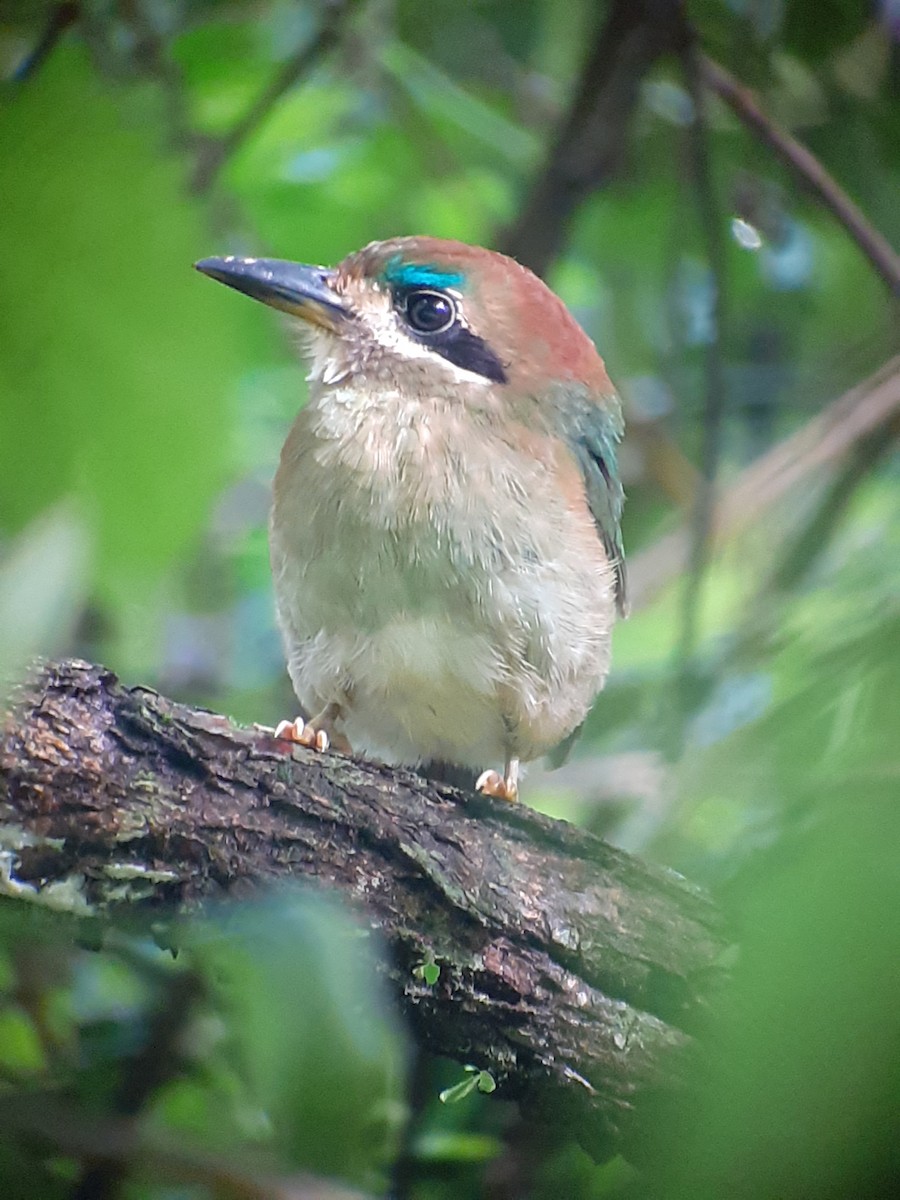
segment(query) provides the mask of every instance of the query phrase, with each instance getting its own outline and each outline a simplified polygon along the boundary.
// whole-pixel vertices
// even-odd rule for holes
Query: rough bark
[[[724,934],[711,901],[680,877],[615,850],[591,834],[526,808],[427,783],[412,772],[334,755],[287,749],[264,731],[234,727],[226,718],[174,703],[146,689],[127,689],[102,667],[71,661],[43,666],[18,697],[0,738],[0,835],[10,869],[2,888],[7,894],[107,915],[196,909],[212,898],[245,896],[273,881],[309,877],[340,893],[386,940],[390,953],[384,967],[415,1036],[426,1049],[492,1071],[501,1096],[518,1100],[526,1114],[564,1123],[597,1158],[629,1146],[658,1100],[679,1093],[698,1054],[696,1035],[717,984]],[[413,970],[432,954],[442,970],[431,988]]]

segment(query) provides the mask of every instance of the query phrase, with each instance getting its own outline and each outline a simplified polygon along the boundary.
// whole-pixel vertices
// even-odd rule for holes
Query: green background
[[[521,210],[608,6],[580,0],[361,3],[93,2],[43,59],[26,69],[54,5],[5,5],[0,26],[0,641],[0,675],[14,680],[33,654],[83,654],[138,682],[243,719],[271,723],[293,711],[273,618],[264,531],[269,488],[281,441],[306,392],[289,333],[274,315],[193,273],[192,261],[211,254],[260,253],[330,264],[375,237],[423,232],[495,246]],[[810,470],[723,546],[698,589],[682,570],[616,630],[613,675],[568,766],[527,776],[525,801],[584,824],[711,887],[736,928],[735,978],[711,1032],[711,1068],[692,1104],[663,1122],[643,1164],[591,1164],[577,1148],[554,1144],[535,1157],[530,1196],[876,1196],[897,1179],[900,944],[900,482],[892,422],[835,464]],[[654,564],[663,535],[689,522],[708,418],[705,398],[712,345],[724,378],[720,487],[897,353],[898,305],[843,226],[719,100],[709,99],[702,132],[716,214],[705,218],[692,156],[692,99],[679,62],[664,58],[643,82],[618,171],[580,207],[547,277],[595,340],[625,398],[626,547],[630,563]],[[237,915],[238,932],[203,926],[188,958],[212,990],[200,1006],[219,1031],[182,1079],[154,1098],[148,1119],[217,1153],[242,1147],[269,1170],[311,1169],[383,1191],[409,1099],[405,1039],[347,917],[300,892]],[[894,247],[900,245],[900,50],[896,6],[802,0],[706,0],[687,7],[702,48],[754,89],[766,113],[810,148]],[[0,1087],[27,1090],[60,1080],[89,1107],[115,1107],[110,1076],[183,966],[142,946],[118,956],[77,951],[46,929],[52,969],[38,976],[57,1032],[43,1041],[17,985],[25,917],[8,906],[0,984]],[[490,1169],[516,1122],[501,1096],[472,1093],[447,1106],[436,1095],[462,1078],[461,1065],[425,1064],[425,1101],[417,1107],[412,1197],[493,1196]],[[0,1153],[4,1195],[68,1195],[71,1161]],[[127,1185],[129,1196],[206,1195],[201,1185],[175,1192],[151,1172]],[[291,78],[229,143],[280,77]],[[316,50],[328,21],[337,33]]]

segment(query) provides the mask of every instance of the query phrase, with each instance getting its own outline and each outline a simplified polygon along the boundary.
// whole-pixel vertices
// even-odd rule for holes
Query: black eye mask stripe
[[[487,343],[461,325],[457,325],[429,339],[418,335],[417,339],[430,346],[439,354],[455,365],[497,383],[506,383],[508,379],[504,365]]]
[[[496,383],[508,383],[508,378],[504,364],[487,343],[456,320],[450,327],[435,333],[422,332],[413,328],[405,318],[406,305],[411,291],[417,289],[396,289],[394,293],[395,307],[408,335],[417,342],[429,348],[455,365]]]

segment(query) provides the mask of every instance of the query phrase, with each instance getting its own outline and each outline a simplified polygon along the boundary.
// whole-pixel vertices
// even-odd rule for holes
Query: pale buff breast
[[[528,760],[553,747],[583,719],[608,670],[610,631],[614,616],[613,575],[591,521],[575,465],[548,443],[542,455],[490,421],[445,400],[413,404],[383,390],[375,398],[333,388],[301,414],[286,444],[276,480],[271,529],[271,552],[278,613],[295,691],[309,715],[336,699],[346,706],[345,730],[354,748],[391,761],[410,763],[438,759],[478,768],[511,753]]]

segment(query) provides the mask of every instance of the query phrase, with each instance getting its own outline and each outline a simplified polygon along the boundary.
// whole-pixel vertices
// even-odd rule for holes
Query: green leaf
[[[53,655],[66,647],[84,600],[88,561],[88,536],[84,524],[68,507],[61,507],[31,523],[0,560],[0,703],[3,698],[5,684],[19,679],[34,655]]]
[[[38,1072],[46,1066],[45,1058],[40,1039],[32,1021],[21,1010],[14,1008],[0,1009],[0,1068],[4,1073],[21,1074]]]
[[[436,984],[440,976],[440,966],[436,963],[433,951],[429,950],[426,952],[424,960],[415,966],[412,973],[414,977],[421,980],[431,987]]]
[[[415,1140],[415,1156],[422,1161],[456,1163],[476,1163],[487,1162],[496,1157],[502,1147],[497,1138],[486,1134],[455,1130],[429,1130]]]
[[[495,1091],[497,1087],[496,1082],[490,1072],[482,1070],[477,1074],[477,1084],[478,1090],[484,1094],[489,1094]]]
[[[265,902],[243,906],[212,927],[205,925],[195,931],[194,947],[216,984],[217,1005],[225,1019],[233,1043],[235,1064],[249,1086],[248,1104],[253,1102],[271,1123],[273,1140],[293,1166],[359,1180],[384,1160],[393,1143],[405,1066],[404,1045],[382,990],[371,941],[340,909],[305,889],[281,889]]]
[[[467,1065],[463,1068],[467,1075],[462,1081],[440,1092],[439,1098],[443,1104],[454,1104],[459,1102],[476,1090],[484,1094],[489,1094],[496,1090],[496,1082],[490,1072],[479,1069],[472,1065]]]
[[[439,1094],[440,1101],[445,1104],[452,1104],[459,1103],[477,1089],[478,1077],[472,1073],[457,1084],[442,1090]]]
[[[434,986],[437,982],[440,976],[440,968],[438,964],[433,962],[423,964],[422,971],[422,976],[425,983],[429,986]]]
[[[216,248],[198,203],[186,196],[183,164],[164,153],[155,96],[149,91],[106,89],[92,74],[84,54],[74,45],[59,48],[37,76],[0,113],[0,194],[4,195],[0,237],[0,325],[4,333],[0,364],[0,440],[5,468],[0,473],[0,530],[14,532],[63,496],[72,495],[96,535],[98,580],[152,579],[194,538],[226,473],[227,401],[251,346],[252,320],[221,290],[191,272],[192,261]]]

